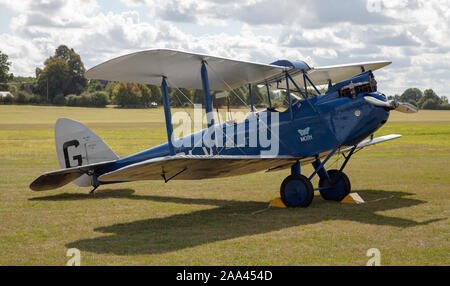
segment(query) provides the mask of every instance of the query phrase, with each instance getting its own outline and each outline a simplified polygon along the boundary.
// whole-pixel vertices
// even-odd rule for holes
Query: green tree
[[[254,106],[256,107],[265,105],[266,99],[265,100],[265,95],[262,94],[259,89],[256,85],[252,85],[251,88],[252,95],[253,101]],[[240,88],[243,95],[243,97],[241,97],[249,107],[251,103],[249,93],[248,86],[244,86]],[[239,105],[243,105],[242,101],[238,100],[242,103]]]
[[[0,98],[0,102],[2,103],[9,104],[13,103],[14,99],[13,98],[10,94],[5,95],[7,96],[1,97]]]
[[[141,102],[145,107],[149,107],[151,106],[152,96],[151,90],[148,86],[141,84],[138,85],[141,92]]]
[[[244,105],[243,100],[245,103],[246,97],[242,89],[240,88],[236,88],[228,93],[231,107],[232,106],[242,106]]]
[[[423,102],[421,106],[422,106],[422,109],[439,109],[439,102],[435,100],[428,98],[430,99],[427,99]]]
[[[392,100],[401,101],[400,96],[397,94],[393,95],[395,96],[387,96],[388,101],[389,100]],[[416,105],[417,107],[417,102]]]
[[[419,107],[423,109],[433,109],[437,108],[440,104],[440,99],[432,89],[428,89],[424,91],[423,95],[419,101],[418,104]]]
[[[113,99],[114,103],[122,107],[131,106],[136,106],[141,104],[140,98],[142,94],[137,84],[133,83],[119,82],[121,83],[116,84],[113,89],[112,91]]]
[[[33,92],[38,93],[42,98],[47,99],[48,102],[53,102],[54,97],[58,94],[62,94],[65,95],[68,89],[68,85],[70,82],[70,74],[68,65],[64,59],[53,57],[51,57],[45,61],[45,68],[42,70],[38,68],[36,71],[37,81],[35,86]]]
[[[65,105],[66,103],[66,99],[63,94],[59,93],[61,94],[57,94],[53,99],[53,104],[56,105]]]
[[[263,106],[267,105],[267,101],[265,93],[264,95],[263,95],[257,85],[252,85],[251,90],[252,92],[253,102],[256,108],[257,107]],[[249,104],[250,104],[249,100],[248,103]]]
[[[194,89],[192,93],[192,100],[194,104],[200,104],[204,105],[204,95],[203,90],[199,89]]]
[[[28,93],[22,90],[20,90],[15,93],[14,94],[14,102],[20,104],[24,104],[29,103],[31,97],[30,96]]]
[[[113,92],[115,88],[119,83],[115,82],[109,82],[106,87],[106,92],[108,93],[110,100],[113,100],[114,95]]]
[[[102,91],[103,89],[103,87],[101,83],[97,80],[89,80],[87,85],[87,89],[85,89],[89,92]]]
[[[162,95],[160,87],[153,85],[148,85],[151,91],[151,101],[154,102],[159,103],[157,104],[162,104]]]
[[[60,58],[65,60],[69,66],[70,82],[67,87],[67,90],[65,94],[73,93],[78,94],[82,92],[86,88],[87,80],[84,75],[85,73],[85,68],[83,63],[79,55],[73,49],[69,49],[66,45],[61,45],[56,49],[54,57]]]
[[[114,103],[122,107],[139,107],[137,106],[147,107],[150,105],[151,99],[151,89],[146,86],[147,85],[133,83],[119,82],[113,86],[111,91],[113,100]]]
[[[61,45],[55,50],[55,55],[47,59],[44,63],[45,66],[43,70],[36,68],[36,76],[37,80],[35,86],[34,84],[33,92],[37,93],[46,100],[48,95],[48,101],[52,102],[54,98],[57,94],[63,94],[64,96],[68,94],[79,94],[86,88],[87,82],[86,78],[84,77],[85,69],[79,55],[72,49],[70,49],[63,45]]]
[[[190,105],[190,104],[189,100],[193,101],[192,100],[191,90],[190,90],[186,88],[172,88],[172,91],[169,96],[171,106],[175,107],[179,107],[183,106]]]
[[[407,101],[407,102],[416,107],[417,107],[418,103],[415,101],[411,99]]]
[[[17,86],[18,85],[11,84],[8,86],[7,84],[7,90],[13,94],[14,96],[18,93],[19,89]]]
[[[439,109],[444,110],[450,110],[450,104],[448,103],[444,103],[446,102],[442,103],[439,107]]]
[[[0,51],[0,90],[4,91],[8,90],[8,87],[7,82],[10,80],[11,76],[9,73],[10,66],[11,64],[8,60],[8,55],[4,54]]]
[[[90,104],[89,106],[101,107],[105,107],[109,102],[108,95],[108,93],[104,91],[95,91],[89,95],[90,97]]]
[[[421,91],[417,88],[409,88],[405,90],[399,98],[399,100],[405,102],[409,102],[409,100],[412,100],[416,102],[419,102],[423,95]]]

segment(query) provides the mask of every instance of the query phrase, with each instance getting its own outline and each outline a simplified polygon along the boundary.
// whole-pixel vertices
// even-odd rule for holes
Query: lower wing
[[[244,156],[204,155],[176,155],[156,158],[147,160],[142,162],[127,166],[117,170],[99,176],[98,181],[103,182],[128,181],[141,180],[153,180],[163,178],[166,182],[172,179],[189,180],[224,177],[247,174],[267,169],[272,166],[303,159],[302,157],[284,156],[274,158],[257,156]]]
[[[167,181],[172,179],[189,180],[224,177],[247,174],[264,170],[270,171],[283,169],[291,166],[293,162],[298,160],[302,163],[309,163],[315,160],[315,157],[305,157],[283,156],[274,157],[252,156],[197,155],[178,155],[155,158],[131,165],[122,168],[99,176],[98,180],[101,182],[107,182],[163,179]],[[355,149],[360,149],[372,145],[401,137],[401,135],[392,134],[360,142]],[[351,150],[355,146],[341,148],[338,152],[341,153]],[[320,158],[327,156],[332,150],[317,155]]]

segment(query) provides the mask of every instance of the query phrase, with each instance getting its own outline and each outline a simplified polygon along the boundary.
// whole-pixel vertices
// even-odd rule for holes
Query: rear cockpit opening
[[[272,100],[271,101],[271,106],[268,106],[267,109],[268,112],[280,112],[280,113],[284,112],[288,110],[290,105],[289,102],[289,98],[286,92],[282,91],[283,92],[278,92],[274,95]],[[292,90],[290,91],[291,99],[291,105],[294,106],[300,106],[302,99],[295,93],[297,92]]]

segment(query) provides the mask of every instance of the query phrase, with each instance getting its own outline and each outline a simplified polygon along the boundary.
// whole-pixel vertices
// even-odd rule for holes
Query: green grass
[[[381,265],[448,265],[450,261],[449,227],[450,153],[450,111],[421,111],[417,114],[410,115],[393,112],[389,121],[376,135],[400,133],[402,138],[365,149],[354,156],[346,169],[352,183],[352,190],[358,192],[367,203],[359,205],[349,205],[324,201],[317,193],[311,206],[306,209],[271,209],[252,215],[255,211],[266,209],[269,201],[279,195],[279,186],[289,170],[266,174],[262,172],[238,177],[197,181],[172,181],[166,184],[160,181],[146,181],[101,187],[93,197],[87,194],[89,190],[70,184],[60,189],[41,193],[33,192],[28,188],[29,183],[41,173],[59,168],[54,148],[53,125],[58,117],[66,117],[81,121],[104,139],[119,156],[125,156],[166,141],[163,112],[160,108],[151,110],[18,106],[0,106],[0,265],[65,265],[68,259],[66,252],[68,248],[78,248],[81,252],[81,265],[366,265],[366,250],[377,247],[381,252]],[[310,173],[313,169],[306,165],[303,172]],[[330,167],[338,165],[331,160]]]

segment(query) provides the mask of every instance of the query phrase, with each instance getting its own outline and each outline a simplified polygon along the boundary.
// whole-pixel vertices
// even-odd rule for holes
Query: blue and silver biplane
[[[55,189],[72,182],[84,187],[93,187],[92,192],[100,185],[141,180],[193,180],[241,175],[264,170],[273,171],[290,168],[291,174],[285,178],[280,187],[281,198],[285,205],[292,207],[306,207],[312,202],[315,190],[319,191],[324,199],[339,201],[349,194],[351,187],[350,181],[343,171],[355,151],[370,145],[401,137],[395,134],[373,138],[373,133],[387,122],[391,109],[408,113],[417,112],[416,108],[410,104],[387,100],[385,95],[377,91],[377,84],[372,72],[392,63],[388,61],[381,61],[322,67],[312,67],[301,61],[279,60],[269,65],[172,50],[158,49],[139,52],[119,57],[98,65],[87,71],[86,78],[93,79],[161,85],[168,142],[121,159],[104,143],[102,139],[81,123],[65,118],[58,119],[55,126],[55,142],[61,170],[44,173],[31,183],[30,188],[35,191]],[[202,89],[208,128],[180,138],[174,139],[168,87]],[[248,84],[250,112],[243,122],[237,123],[228,121],[216,125],[213,114],[213,91],[229,91]],[[264,86],[268,96],[268,108],[259,112],[254,109],[251,86]],[[271,105],[270,90],[280,90],[289,103],[287,110],[279,111]],[[326,170],[325,165],[334,154],[341,154],[346,158],[339,169]],[[305,164],[312,164],[314,171],[308,176],[302,175],[301,166]],[[316,174],[321,179],[315,189],[311,181]],[[317,86],[328,86],[327,92],[321,93]]]

